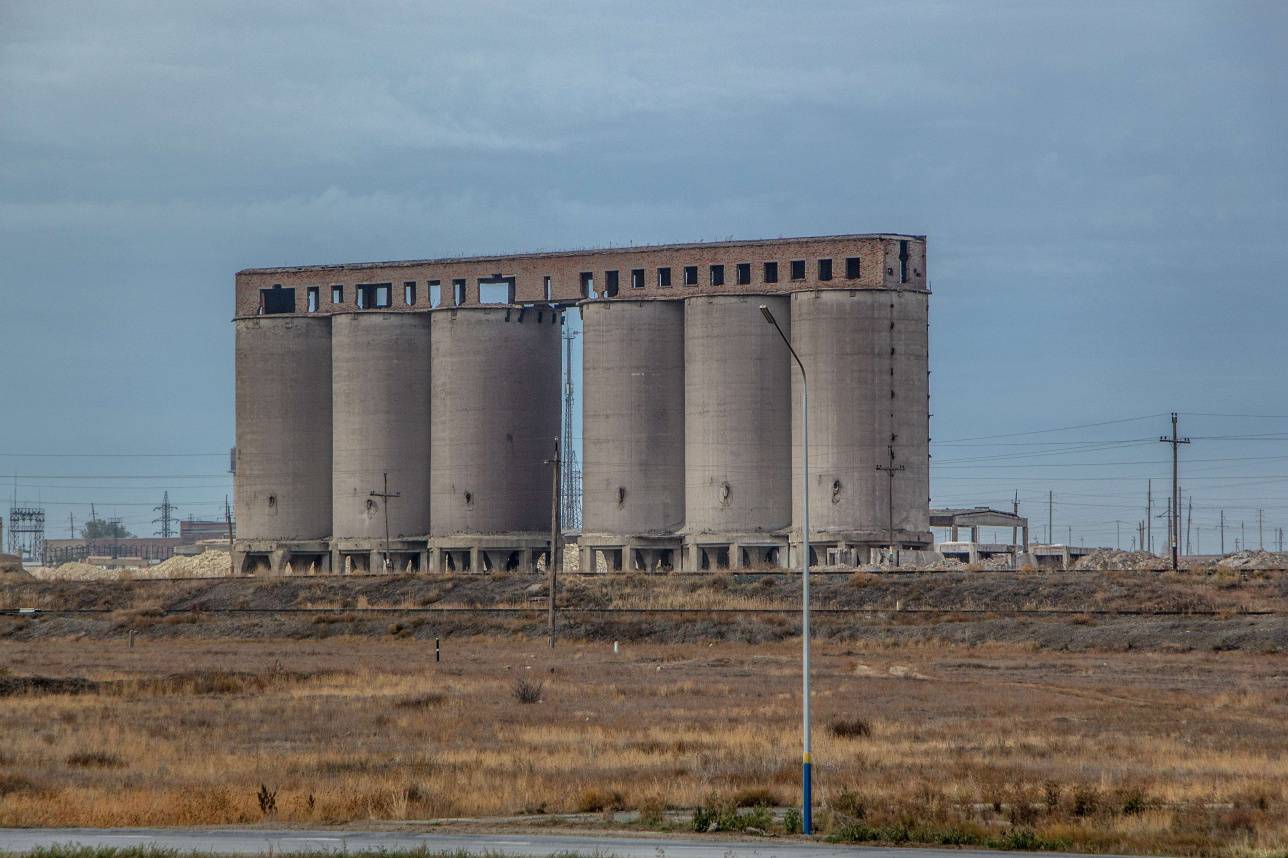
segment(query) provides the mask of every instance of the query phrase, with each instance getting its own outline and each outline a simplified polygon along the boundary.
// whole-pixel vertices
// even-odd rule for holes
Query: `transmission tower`
[[[153,510],[160,513],[160,517],[152,522],[155,524],[160,524],[161,528],[156,534],[163,538],[172,538],[174,534],[174,514],[177,508],[169,502],[168,491],[163,493],[163,500],[162,504]]]
[[[24,561],[43,565],[45,560],[45,512],[43,508],[15,506],[11,507],[9,519],[9,553],[19,556]]]
[[[582,477],[576,452],[573,443],[573,408],[574,400],[572,370],[572,342],[579,333],[566,330],[561,334],[565,344],[565,371],[563,427],[560,500],[561,519],[564,530],[581,530],[582,489]]]

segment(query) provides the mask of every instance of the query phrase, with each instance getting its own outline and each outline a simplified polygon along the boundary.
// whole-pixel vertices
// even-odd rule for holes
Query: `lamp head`
[[[772,324],[776,324],[775,319],[767,305],[761,304],[759,308],[767,323]]]

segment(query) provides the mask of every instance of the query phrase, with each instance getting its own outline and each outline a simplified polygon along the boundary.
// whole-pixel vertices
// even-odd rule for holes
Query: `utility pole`
[[[384,557],[384,569],[387,574],[391,570],[390,557],[390,535],[388,509],[388,500],[400,497],[400,493],[390,493],[388,485],[388,474],[384,471],[383,478],[383,492],[371,491],[368,496],[381,498],[383,502],[385,534]]]
[[[1147,514],[1145,519],[1146,525],[1146,530],[1145,535],[1147,539],[1146,545],[1146,549],[1149,553],[1153,554],[1152,527],[1152,479],[1147,481]]]
[[[1073,542],[1072,537],[1072,530],[1071,525],[1067,525],[1067,540],[1066,544],[1072,546]]]
[[[1225,554],[1225,526],[1224,511],[1223,508],[1220,512],[1219,528],[1220,532],[1220,553],[1223,557]]]
[[[1278,552],[1281,553],[1283,552],[1283,546],[1284,530],[1281,526],[1278,531]]]
[[[74,513],[69,513],[69,538],[75,539],[75,520]]]
[[[232,513],[228,497],[226,494],[225,503],[225,516],[227,531],[230,562],[230,575],[236,575],[236,570],[233,559],[234,545],[234,535]]]
[[[554,457],[544,463],[552,466],[551,527],[548,557],[548,622],[549,646],[554,649],[556,641],[556,598],[557,572],[561,532],[560,525],[560,493],[561,459],[560,441],[557,437],[554,441]]]
[[[886,472],[888,476],[888,548],[892,562],[897,566],[899,562],[896,554],[895,539],[893,494],[895,473],[906,469],[902,464],[894,465],[895,455],[893,445],[888,446],[890,464],[886,466],[876,466],[876,470]]]
[[[1121,550],[1121,521],[1115,520],[1116,530],[1116,546],[1117,550]]]
[[[1259,550],[1264,550],[1263,527],[1263,510],[1258,509],[1258,526]]]
[[[1192,443],[1189,438],[1179,438],[1178,433],[1178,412],[1171,412],[1172,432],[1171,437],[1160,437],[1159,442],[1168,443],[1172,446],[1172,487],[1171,520],[1169,520],[1171,564],[1172,571],[1177,570],[1179,565],[1178,550],[1180,517],[1179,494],[1179,445]]]
[[[1049,502],[1048,535],[1048,544],[1054,544],[1053,529],[1053,491],[1049,491]]]
[[[1187,555],[1191,554],[1191,535],[1192,521],[1193,503],[1191,494],[1188,500],[1188,504],[1185,535],[1185,552]]]
[[[163,503],[153,510],[160,513],[160,518],[152,522],[155,524],[161,524],[161,529],[157,535],[167,539],[172,538],[173,534],[173,515],[176,509],[169,501],[168,496],[168,491],[163,492]]]

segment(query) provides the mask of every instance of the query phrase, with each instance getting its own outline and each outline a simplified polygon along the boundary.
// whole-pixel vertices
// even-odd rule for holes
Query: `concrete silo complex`
[[[810,379],[810,533],[816,560],[865,560],[879,547],[929,548],[927,298],[925,239],[919,236],[876,234],[658,246],[400,262],[246,270],[236,277],[238,561],[243,569],[364,571],[384,568],[461,572],[532,568],[549,545],[555,439],[560,436],[561,328],[568,313],[580,313],[584,324],[582,428],[584,507],[579,541],[583,568],[692,570],[783,564],[800,557],[800,377],[778,332],[761,316],[761,304],[771,310],[805,365]]]

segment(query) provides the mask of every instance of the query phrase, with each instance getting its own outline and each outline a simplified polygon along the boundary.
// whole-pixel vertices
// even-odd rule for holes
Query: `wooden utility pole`
[[[892,445],[888,446],[890,464],[886,466],[876,466],[876,470],[886,472],[888,477],[888,548],[891,560],[897,566],[899,562],[896,555],[895,540],[894,513],[893,493],[894,489],[894,479],[896,472],[905,471],[905,465],[894,465],[895,454]]]
[[[554,441],[554,457],[545,463],[552,466],[551,527],[548,555],[548,622],[549,646],[554,649],[556,641],[556,602],[557,570],[560,554],[560,493],[561,459],[560,441],[558,437]]]
[[[1171,568],[1175,571],[1179,566],[1179,538],[1180,516],[1179,489],[1179,445],[1192,443],[1189,438],[1179,438],[1178,433],[1178,415],[1175,411],[1171,413],[1172,431],[1171,437],[1163,436],[1158,440],[1163,443],[1169,443],[1172,448],[1172,498],[1170,507],[1169,534],[1171,561]]]
[[[1053,491],[1049,490],[1048,531],[1048,544],[1054,544],[1053,527]]]
[[[1220,512],[1220,520],[1219,524],[1220,536],[1220,553],[1223,557],[1225,552],[1225,525],[1224,512],[1223,508]]]
[[[390,570],[390,535],[388,509],[388,503],[389,499],[400,497],[400,493],[390,493],[388,487],[388,475],[386,471],[383,475],[383,492],[371,491],[369,497],[379,497],[383,500],[385,534],[384,555],[384,569],[387,574]]]
[[[1145,520],[1145,536],[1147,541],[1144,543],[1146,546],[1145,550],[1152,554],[1153,553],[1152,530],[1152,480],[1147,480],[1147,514]]]

